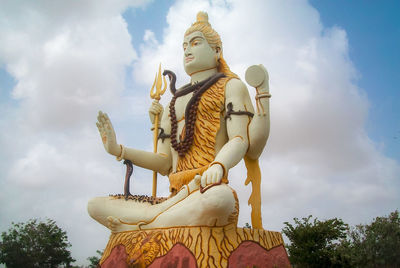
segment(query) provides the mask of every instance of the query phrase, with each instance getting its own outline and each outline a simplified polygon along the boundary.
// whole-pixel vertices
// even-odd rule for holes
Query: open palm
[[[113,155],[118,156],[119,155],[121,150],[119,145],[117,144],[115,131],[109,118],[107,114],[102,112],[100,110],[97,119],[99,120],[96,122],[105,150],[109,153]]]

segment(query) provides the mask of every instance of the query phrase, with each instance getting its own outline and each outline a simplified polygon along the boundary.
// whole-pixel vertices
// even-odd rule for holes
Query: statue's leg
[[[189,195],[189,193],[185,185],[178,194],[159,204],[153,205],[147,202],[140,202],[133,200],[126,200],[113,197],[98,197],[91,199],[88,203],[88,211],[90,216],[103,225],[115,232],[134,230],[139,230],[141,224],[150,222],[160,214]]]
[[[146,208],[150,208],[151,204],[147,202],[139,202],[132,200],[117,199],[111,196],[109,197],[97,197],[93,198],[88,202],[88,206],[87,208],[90,216],[103,225],[109,228],[109,222],[108,217],[111,216],[118,218],[120,218],[125,215],[128,215],[133,213],[138,216],[140,215],[144,215]]]
[[[214,186],[202,194],[198,189],[181,201],[172,206],[166,210],[150,223],[141,225],[141,229],[148,229],[179,226],[224,226],[232,223],[236,224],[239,210],[237,197],[235,191],[225,183],[220,185]]]

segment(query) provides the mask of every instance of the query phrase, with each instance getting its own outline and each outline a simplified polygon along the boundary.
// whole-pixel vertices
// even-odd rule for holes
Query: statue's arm
[[[256,101],[257,111],[255,114],[249,127],[249,137],[250,143],[247,155],[249,157],[252,159],[258,159],[262,152],[265,146],[269,136],[270,130],[270,111],[269,104],[270,100],[269,87],[269,77],[267,71],[263,65],[254,65],[247,70],[246,75],[246,79],[248,83],[256,88]]]
[[[251,120],[248,115],[244,114],[240,115],[237,114],[233,115],[226,119],[226,125],[228,137],[228,141],[221,149],[216,156],[215,159],[208,169],[202,174],[201,183],[203,187],[207,184],[218,183],[222,178],[225,172],[236,165],[245,155],[248,149],[249,144],[248,137],[248,126]],[[246,111],[254,114],[254,111],[247,88],[243,82],[238,79],[231,79],[227,84],[225,90],[225,102],[226,110],[228,110],[228,104],[231,103],[234,111]]]
[[[128,148],[118,144],[117,141],[115,132],[110,119],[107,114],[100,111],[98,116],[98,120],[96,124],[99,130],[105,150],[112,155],[126,159],[131,161],[134,165],[155,171],[163,175],[167,175],[171,168],[171,153],[169,149],[169,139],[164,140],[164,143],[159,140],[157,153],[149,152],[132,148]],[[168,128],[169,122],[168,116],[163,116],[161,123],[161,127]]]
[[[170,138],[166,138],[164,139],[158,139],[157,153],[149,152],[135,149],[131,148],[125,148],[124,158],[130,160],[134,165],[138,166],[155,171],[163,175],[168,175],[170,170],[172,166],[172,160],[171,151]],[[168,115],[167,106],[165,111],[162,114],[159,133],[163,129],[166,134],[170,134],[170,120]]]

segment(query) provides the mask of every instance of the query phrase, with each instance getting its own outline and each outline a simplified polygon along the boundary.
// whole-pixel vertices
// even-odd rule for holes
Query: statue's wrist
[[[256,100],[258,100],[264,98],[269,98],[267,99],[271,98],[271,94],[268,92],[257,92],[256,97],[255,95]]]
[[[120,153],[116,155],[116,160],[118,161],[122,161],[120,160],[124,159],[125,153],[125,147],[121,144],[119,145],[120,149]]]

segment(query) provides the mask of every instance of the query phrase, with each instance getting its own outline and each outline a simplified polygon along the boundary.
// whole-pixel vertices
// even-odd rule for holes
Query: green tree
[[[97,268],[99,263],[101,259],[101,257],[103,254],[103,252],[99,250],[96,251],[96,253],[100,256],[96,256],[88,257],[87,260],[89,260],[90,264],[89,264],[88,268]]]
[[[370,225],[358,225],[349,231],[349,238],[345,247],[351,256],[351,263],[353,267],[400,267],[400,221],[399,212],[397,210],[386,217],[376,217]]]
[[[297,267],[344,267],[348,266],[348,261],[341,253],[339,249],[340,241],[346,237],[346,233],[348,226],[340,219],[335,218],[324,221],[320,221],[316,218],[311,222],[311,215],[301,220],[294,218],[294,225],[285,221],[285,226],[282,231],[289,239],[290,243],[287,247],[291,263]]]
[[[36,268],[71,267],[71,263],[75,261],[68,250],[71,245],[68,241],[66,232],[59,228],[54,221],[49,219],[45,222],[39,222],[35,219],[32,219],[25,223],[12,223],[12,227],[8,231],[1,234],[0,249],[0,263],[4,263],[8,268],[19,267]]]

